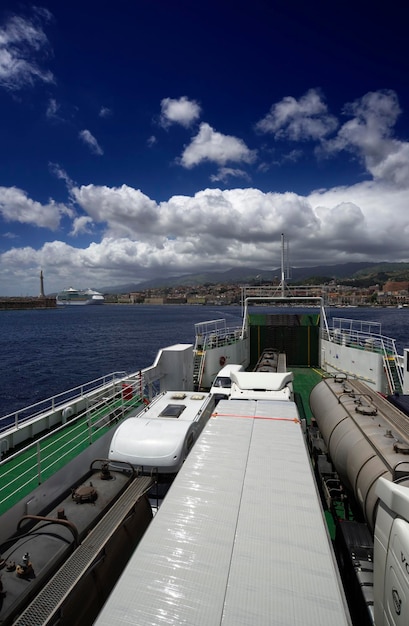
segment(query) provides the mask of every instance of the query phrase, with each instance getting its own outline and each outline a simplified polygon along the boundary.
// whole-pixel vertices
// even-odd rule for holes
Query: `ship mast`
[[[281,289],[281,296],[284,297],[285,295],[285,279],[284,258],[284,235],[282,232],[281,237],[281,283],[280,281]]]
[[[285,248],[285,237],[283,233],[281,235],[281,278],[279,286],[281,293],[281,297],[286,297],[285,291],[288,291],[288,286],[286,282],[286,278],[288,279],[290,275],[288,264],[289,262],[289,258],[288,241],[287,244],[287,254]]]

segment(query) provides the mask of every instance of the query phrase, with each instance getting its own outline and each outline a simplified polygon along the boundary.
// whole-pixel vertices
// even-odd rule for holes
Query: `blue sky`
[[[0,295],[38,295],[40,273],[43,269],[47,294],[69,286],[98,288],[159,277],[241,266],[272,270],[280,265],[281,232],[287,236],[293,266],[362,261],[409,261],[409,67],[405,15],[398,3],[380,4],[254,0],[250,2],[169,0],[40,2],[36,5],[2,0],[0,14]]]

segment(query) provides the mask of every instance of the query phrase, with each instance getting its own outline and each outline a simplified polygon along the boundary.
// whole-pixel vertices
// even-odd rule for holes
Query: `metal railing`
[[[231,327],[227,327],[225,319],[215,320],[202,323],[195,324],[195,351],[199,352],[214,348],[226,346],[236,342],[241,338],[242,334],[241,328],[239,326]]]
[[[376,322],[364,322],[360,320],[353,320],[341,318],[334,318],[332,328],[326,330],[327,336],[323,337],[334,343],[356,347],[359,347],[368,351],[397,356],[396,343],[394,339],[384,336],[381,332],[381,325]]]
[[[104,389],[104,396],[90,399],[90,404],[86,409],[67,423],[60,426],[4,459],[0,464],[0,515],[6,510],[17,500],[29,493],[101,436],[113,425],[133,412],[137,414],[143,407],[143,386],[141,376],[126,379],[126,383],[113,384],[110,389]]]
[[[331,329],[323,329],[322,337],[336,344],[354,348],[382,355],[390,390],[392,392],[403,388],[403,374],[402,359],[398,353],[396,347],[396,340],[381,334],[381,324],[377,322],[370,322],[340,318],[333,318],[333,325]],[[393,372],[395,372],[397,380],[395,382]]]
[[[92,392],[98,389],[115,382],[127,376],[127,372],[113,372],[106,375],[55,395],[51,397],[28,406],[21,409],[0,417],[0,433],[11,426],[19,428],[23,422],[30,420],[34,420],[40,416],[53,412],[60,407],[68,406],[74,400],[88,395]]]

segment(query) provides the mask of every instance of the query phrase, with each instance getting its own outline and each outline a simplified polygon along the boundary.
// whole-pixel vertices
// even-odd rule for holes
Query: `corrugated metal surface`
[[[187,460],[97,621],[96,626],[131,625],[159,625],[288,626],[337,626],[349,623],[319,502],[300,426],[294,419],[297,415],[295,405],[289,402],[239,401],[221,401],[217,407],[218,416],[210,420]]]

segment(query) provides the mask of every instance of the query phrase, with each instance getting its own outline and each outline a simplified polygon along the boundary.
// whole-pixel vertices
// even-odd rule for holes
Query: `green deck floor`
[[[291,368],[294,374],[294,378],[293,385],[297,403],[301,418],[305,418],[308,424],[310,424],[312,416],[309,400],[312,389],[319,383],[326,374],[324,371],[305,367],[306,368]],[[301,407],[299,402],[301,398]]]
[[[0,466],[0,516],[54,474],[117,424],[117,419],[109,421],[109,414],[113,411],[114,405],[100,409],[93,414],[92,419],[84,417],[66,425],[63,429],[50,432],[28,447],[15,454],[11,453],[10,458],[5,458]],[[139,405],[133,402],[125,405],[124,417]]]

